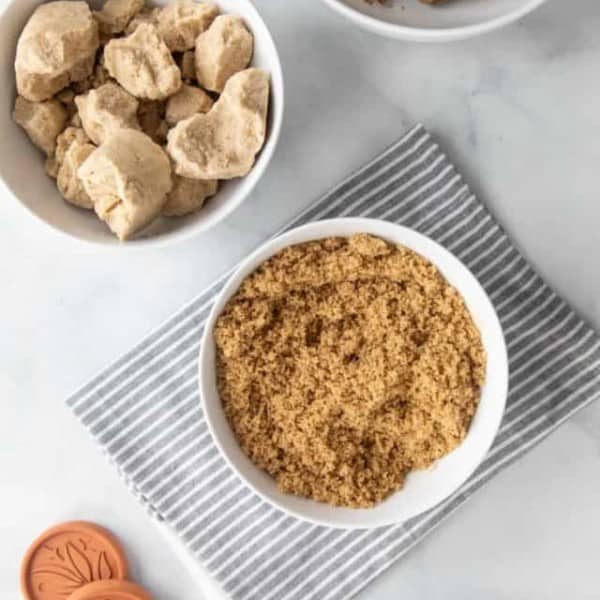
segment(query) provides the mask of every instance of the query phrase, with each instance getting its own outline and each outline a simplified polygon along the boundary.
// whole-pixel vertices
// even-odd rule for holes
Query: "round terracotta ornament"
[[[51,528],[43,533],[32,543],[23,560],[21,571],[21,585],[23,594],[27,600],[55,600],[59,598],[69,598],[74,591],[95,581],[126,578],[128,574],[128,566],[125,554],[119,542],[109,531],[92,523],[76,521],[61,524]]]

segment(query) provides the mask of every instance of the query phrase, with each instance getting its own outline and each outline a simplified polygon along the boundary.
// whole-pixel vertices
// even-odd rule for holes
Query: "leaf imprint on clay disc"
[[[98,565],[97,570],[99,579],[113,579],[113,573],[110,565],[107,559],[106,554],[103,550],[99,555],[98,560]]]
[[[87,557],[71,542],[67,542],[66,547],[67,555],[69,558],[74,569],[78,572],[85,582],[91,583],[93,579],[92,567]]]

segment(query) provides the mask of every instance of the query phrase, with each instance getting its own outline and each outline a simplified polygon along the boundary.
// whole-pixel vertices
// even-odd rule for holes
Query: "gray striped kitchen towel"
[[[345,531],[316,526],[285,515],[256,497],[227,466],[212,442],[200,408],[196,379],[196,362],[203,326],[213,299],[224,283],[224,276],[70,398],[68,404],[153,515],[165,521],[235,600],[340,600],[352,597],[421,539],[490,478],[537,443],[553,429],[600,394],[600,337],[562,300],[551,291],[527,263],[481,203],[469,191],[459,175],[423,127],[418,126],[368,164],[354,173],[289,224],[288,228],[318,219],[345,216],[375,217],[407,225],[439,241],[468,265],[490,295],[499,315],[508,344],[510,364],[510,390],[504,422],[488,456],[468,482],[450,498],[428,512],[400,525],[364,531]]]

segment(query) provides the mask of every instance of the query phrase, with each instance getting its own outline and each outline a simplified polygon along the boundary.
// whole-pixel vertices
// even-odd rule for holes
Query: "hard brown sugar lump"
[[[121,240],[127,239],[142,229],[160,214],[172,187],[170,163],[166,153],[144,133],[131,129],[117,129],[110,132],[102,145],[92,153],[78,170],[78,175],[82,181],[86,192],[92,200],[97,214]]]
[[[72,143],[77,142],[81,145],[88,143],[90,143],[90,139],[82,128],[80,128],[69,126],[57,138],[55,157],[59,164],[61,164],[68,150]]]
[[[18,41],[15,64],[18,93],[30,101],[42,101],[50,98],[71,82],[85,79],[91,72],[94,66],[95,54],[99,46],[98,27],[86,2],[58,1],[39,5],[27,23]]]
[[[214,103],[211,97],[201,89],[197,87],[184,84],[177,93],[170,97],[166,106],[166,121],[171,126],[198,113],[206,113],[210,110]]]
[[[40,102],[32,102],[18,95],[16,100],[13,115],[14,120],[23,128],[33,143],[49,156],[53,155],[56,145],[56,139],[65,127],[68,116],[66,109],[59,101],[55,100]]]
[[[198,2],[191,0],[172,0],[167,6],[158,12],[156,16],[158,32],[171,51],[183,52],[194,48],[198,37],[202,33],[208,28],[217,16],[219,12],[217,6],[211,3]]]
[[[181,74],[168,48],[159,36],[155,27],[149,24],[140,24],[132,34],[124,38],[117,38],[110,41],[106,46],[104,53],[106,67],[111,76],[116,79],[121,86],[131,94],[139,98],[154,100],[165,99],[178,91],[181,85]]]
[[[211,110],[205,114],[197,114],[179,123],[169,132],[167,149],[175,164],[176,173],[185,177],[201,179],[228,179],[245,175],[249,172],[254,163],[256,155],[262,146],[265,138],[269,91],[269,77],[266,72],[256,69],[248,69],[238,73],[230,78],[222,94]]]
[[[45,165],[46,174],[56,179],[60,168],[64,160],[64,158],[71,144],[77,140],[81,146],[90,142],[88,137],[82,129],[78,127],[68,126],[56,139],[56,145],[54,154],[47,159]]]
[[[100,31],[105,34],[114,35],[123,32],[132,19],[139,13],[144,6],[145,0],[106,0],[101,11],[94,12],[94,15],[99,24]]]
[[[222,92],[228,79],[236,73],[246,68],[252,59],[253,49],[253,38],[241,18],[233,15],[223,15],[216,18],[208,30],[197,38],[195,54],[196,76],[198,83],[207,90]]]
[[[139,124],[137,119],[138,101],[116,83],[107,83],[91,91],[84,95],[76,97],[75,102],[78,108],[83,127],[86,133],[95,144],[101,144],[112,129],[127,128],[139,129]]]
[[[103,57],[100,62],[98,62],[91,73],[86,79],[74,83],[69,87],[78,95],[83,94],[93,89],[96,89],[109,82],[114,82],[115,80],[111,78],[107,70],[104,66]]]
[[[166,107],[165,101],[152,101],[140,100],[137,116],[141,129],[157,143],[162,145],[166,142],[168,130],[168,125],[164,119]]]
[[[63,131],[56,139],[56,145],[54,153],[45,160],[45,173],[56,180],[58,177],[59,171],[64,160],[66,153],[73,142],[78,141],[81,145],[91,142],[83,130],[83,129],[69,125]]]
[[[334,505],[359,508],[372,506],[403,487],[407,474],[416,469],[425,469],[463,442],[477,408],[484,380],[486,359],[481,337],[461,296],[429,261],[410,250],[364,233],[347,238],[329,238],[289,247],[277,253],[246,278],[225,307],[215,326],[218,390],[227,418],[245,454],[259,467],[274,477],[282,491]]]
[[[161,212],[162,216],[173,217],[184,216],[197,211],[203,206],[206,200],[217,192],[218,184],[217,180],[209,180],[189,179],[177,175],[173,175],[173,188],[167,197],[167,201]]]
[[[69,146],[60,165],[57,175],[57,186],[66,201],[78,207],[90,210],[93,209],[93,202],[85,190],[82,182],[78,175],[79,168],[96,148],[92,143],[82,143],[75,139]]]
[[[125,33],[128,35],[134,32],[140,24],[149,24],[157,26],[157,22],[158,15],[161,9],[159,8],[152,8],[147,6],[143,8],[140,12],[133,17],[125,29]]]

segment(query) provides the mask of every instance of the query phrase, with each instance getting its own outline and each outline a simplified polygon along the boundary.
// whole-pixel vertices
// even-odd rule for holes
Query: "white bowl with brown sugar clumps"
[[[0,177],[18,204],[38,220],[77,241],[119,247],[119,238],[129,240],[128,247],[141,248],[184,240],[217,224],[246,199],[268,166],[277,144],[283,117],[284,95],[282,71],[278,53],[267,27],[250,0],[220,0],[201,2],[194,0],[82,0],[74,1],[8,0],[0,13],[0,44],[5,57],[3,73],[4,92],[0,97],[0,121],[3,133],[0,143]],[[205,121],[214,139],[231,138],[231,130],[223,131],[232,112],[242,122],[240,97],[260,88],[251,125],[244,121],[245,140],[237,130],[236,152],[224,152],[238,161],[224,169],[218,147],[206,150],[211,140],[199,138],[195,154],[188,154],[190,140],[203,128],[196,121]],[[190,47],[216,23],[215,28],[229,27],[231,35],[244,38],[243,52],[236,54],[233,45],[207,40],[214,53],[202,63],[202,74],[198,76],[195,53]],[[147,170],[135,169],[136,156],[157,151],[169,155],[170,191],[155,185]],[[96,150],[115,128],[139,128],[148,139],[137,140],[133,154],[119,151],[96,156]],[[139,70],[141,77],[130,75],[136,68],[128,62],[133,44],[151,65]],[[19,53],[18,74],[15,68],[19,38],[34,13],[38,14]],[[61,51],[42,56],[44,34]],[[90,160],[85,181],[79,177],[79,169]],[[182,123],[195,117],[195,130],[190,132]],[[167,137],[176,127],[179,133],[167,149]],[[205,156],[211,157],[210,172],[201,163]],[[205,8],[206,23],[201,23],[200,6]],[[236,79],[229,92],[224,82]],[[53,16],[52,5],[63,5]],[[92,20],[98,28],[83,27]],[[143,203],[150,195],[157,202]]]
[[[234,471],[263,499],[296,517],[327,526],[347,528],[370,528],[401,522],[436,506],[459,488],[483,461],[502,420],[508,385],[508,360],[502,330],[491,302],[477,280],[460,261],[434,241],[414,231],[389,222],[367,219],[343,218],[312,223],[290,231],[264,244],[243,262],[223,288],[207,320],[199,358],[199,382],[204,414],[216,445]],[[449,397],[433,401],[425,388],[438,378],[440,390]],[[403,380],[403,372],[412,373],[410,394],[400,386],[398,395],[389,390]],[[392,337],[385,334],[386,318],[405,319]],[[404,438],[397,451],[388,452],[385,445]],[[431,344],[422,338],[428,327],[427,319],[431,319]],[[346,376],[357,389],[340,386]],[[377,269],[393,269],[380,279]],[[426,420],[429,413],[436,422],[434,427]],[[365,331],[357,332],[356,317]],[[313,324],[326,319],[321,329]]]

